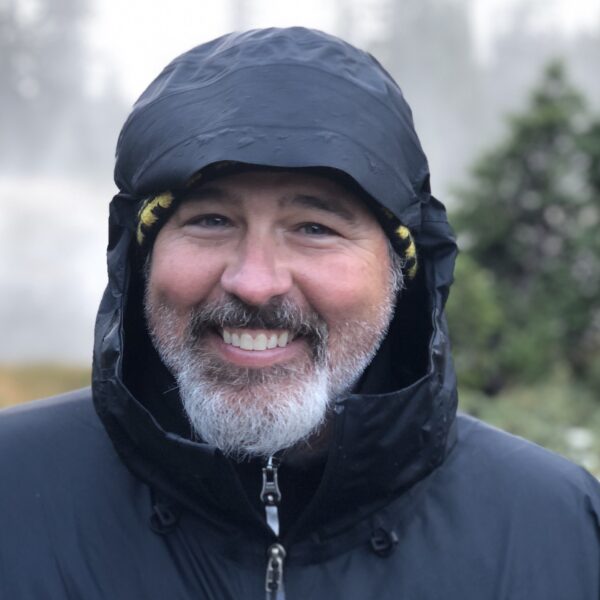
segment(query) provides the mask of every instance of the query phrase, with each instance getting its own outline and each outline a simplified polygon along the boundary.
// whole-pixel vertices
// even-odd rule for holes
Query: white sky
[[[600,0],[537,0],[538,10],[536,6],[534,24],[537,30],[548,30],[557,29],[566,33],[571,34],[580,30],[591,30],[600,26]],[[487,59],[490,49],[490,44],[496,34],[506,27],[510,13],[519,2],[519,0],[473,0],[473,22],[475,26],[476,44],[483,60]]]
[[[223,0],[210,3],[202,0],[171,0],[153,3],[143,0],[129,0],[117,3],[113,0],[95,0],[95,13],[92,18],[89,39],[100,59],[115,66],[128,100],[134,101],[161,69],[177,55],[198,44],[216,37],[236,28],[236,21],[231,13],[231,0]],[[320,0],[303,0],[301,5],[297,2],[259,2],[254,0],[257,14],[248,24],[252,27],[304,25],[327,30],[333,27],[331,3],[327,4]],[[269,9],[265,10],[266,3]]]
[[[95,9],[89,25],[89,38],[96,55],[95,71],[99,82],[110,65],[115,68],[127,100],[133,102],[148,84],[171,59],[193,46],[218,36],[239,26],[230,8],[237,0],[225,0],[210,2],[203,0],[171,0],[153,3],[146,0],[128,0],[122,3],[111,0],[94,0]],[[247,21],[249,27],[304,25],[330,31],[336,29],[333,17],[335,4],[351,7],[355,0],[305,0],[300,1],[278,0],[245,0],[253,5],[253,17]],[[591,28],[600,23],[600,0],[538,0],[539,10],[535,11],[534,25],[542,29],[557,28],[567,32]],[[472,0],[476,42],[481,60],[486,59],[493,36],[501,30],[517,0]],[[364,22],[369,13],[367,0],[367,9],[362,11],[356,26],[362,34],[369,24]]]

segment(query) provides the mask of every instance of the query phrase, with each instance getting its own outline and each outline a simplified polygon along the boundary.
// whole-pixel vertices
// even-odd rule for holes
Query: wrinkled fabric
[[[330,443],[323,456],[322,477],[312,498],[283,534],[285,598],[504,600],[600,599],[600,492],[598,482],[582,469],[545,450],[456,413],[457,393],[443,309],[452,279],[456,245],[442,204],[430,194],[427,162],[414,131],[410,110],[396,84],[372,57],[328,35],[300,28],[233,34],[195,48],[169,64],[137,102],[119,137],[115,177],[120,190],[110,207],[107,286],[96,320],[92,389],[4,411],[0,420],[0,599],[265,598],[266,550],[276,540],[234,465],[216,449],[191,436],[170,376],[155,357],[144,326],[141,307],[142,285],[134,242],[137,208],[148,194],[181,187],[200,169],[215,162],[232,161],[292,168],[319,166],[343,171],[415,233],[420,267],[416,281],[402,292],[387,338],[356,389],[335,404]]]

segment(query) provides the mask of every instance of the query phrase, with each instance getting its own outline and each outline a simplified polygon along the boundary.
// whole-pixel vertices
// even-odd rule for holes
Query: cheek
[[[304,271],[304,277],[300,285],[308,301],[330,325],[343,321],[356,320],[370,320],[371,315],[375,314],[386,301],[389,293],[389,260],[386,254],[378,259],[360,260],[339,259],[323,265],[313,265],[311,269]]]
[[[220,268],[218,259],[188,248],[169,247],[166,252],[161,246],[157,246],[153,252],[149,283],[149,294],[156,300],[182,312],[206,299],[217,285],[220,279]]]

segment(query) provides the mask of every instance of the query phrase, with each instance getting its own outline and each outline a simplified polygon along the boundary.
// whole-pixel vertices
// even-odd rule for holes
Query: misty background
[[[434,193],[449,205],[460,202],[452,188],[468,179],[468,169],[480,151],[491,146],[503,131],[505,114],[521,107],[547,61],[561,56],[573,83],[581,88],[592,106],[600,105],[600,14],[597,3],[573,0],[566,10],[561,2],[549,0],[514,0],[495,3],[485,0],[338,0],[325,7],[315,2],[293,9],[257,0],[235,0],[211,5],[170,2],[169,8],[153,9],[135,0],[124,5],[93,0],[0,0],[0,254],[0,362],[39,361],[89,363],[94,316],[105,281],[104,253],[108,202],[113,194],[112,171],[117,134],[135,98],[168,61],[187,48],[232,30],[274,25],[304,24],[324,29],[372,52],[398,81],[412,107],[418,132],[430,161]]]
[[[433,193],[447,205],[463,249],[448,307],[462,409],[565,454],[600,476],[600,271],[600,103],[600,0],[339,0],[296,3],[259,0],[229,0],[212,4],[179,0],[153,4],[140,0],[0,0],[0,406],[88,384],[95,314],[105,283],[108,204],[116,190],[111,179],[117,135],[135,99],[171,59],[193,46],[233,30],[272,26],[306,25],[334,33],[373,53],[397,80],[413,110],[417,131],[430,162]]]

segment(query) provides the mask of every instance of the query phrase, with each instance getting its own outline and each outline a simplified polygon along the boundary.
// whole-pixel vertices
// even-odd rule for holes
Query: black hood
[[[397,215],[410,229],[419,225],[419,203],[427,198],[429,191],[428,165],[415,132],[410,109],[397,85],[373,57],[327,34],[301,28],[260,30],[226,36],[192,49],[169,64],[137,101],[121,132],[118,144],[115,180],[120,190],[137,197],[180,187],[201,167],[223,160],[286,167],[331,167],[348,173],[372,196]]]
[[[96,325],[93,377],[94,404],[120,455],[133,472],[157,489],[210,518],[213,514],[227,515],[229,524],[243,522],[265,535],[266,528],[240,497],[240,486],[227,459],[209,445],[193,441],[182,428],[161,417],[134,381],[147,378],[154,358],[143,326],[139,268],[135,259],[135,225],[140,202],[150,194],[181,188],[196,171],[216,162],[229,161],[289,168],[324,167],[342,171],[412,230],[418,248],[419,274],[400,299],[388,336],[356,391],[336,403],[332,437],[323,480],[302,526],[306,533],[323,527],[330,533],[343,529],[349,514],[369,513],[415,484],[442,462],[452,442],[456,392],[443,309],[452,277],[456,247],[442,204],[430,195],[428,164],[414,129],[411,112],[398,86],[373,57],[327,34],[301,28],[260,30],[228,35],[190,50],[170,63],[138,100],[119,137],[115,179],[120,191],[111,203],[108,257],[109,282],[101,304]],[[176,397],[169,405],[174,412],[182,412]]]

